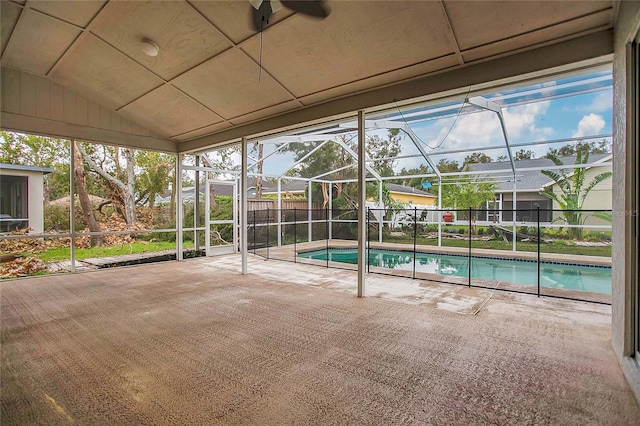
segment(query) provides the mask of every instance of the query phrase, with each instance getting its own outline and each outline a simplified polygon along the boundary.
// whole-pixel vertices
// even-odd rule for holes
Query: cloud
[[[510,139],[517,139],[530,141],[540,139],[553,133],[553,129],[549,127],[538,127],[536,124],[536,119],[541,116],[544,116],[548,110],[550,105],[550,101],[545,101],[541,102],[531,103],[506,109],[503,113],[507,129]]]
[[[591,105],[581,106],[577,109],[581,111],[586,111],[594,113],[601,112],[605,112],[611,110],[613,105],[613,99],[612,90],[607,90],[609,91],[599,93],[593,100]]]
[[[598,135],[605,126],[605,121],[601,115],[593,113],[584,116],[583,117],[578,124],[578,128],[572,133],[572,137],[579,138],[577,137],[591,136]]]
[[[476,148],[493,146],[498,147],[504,147],[504,138],[499,120],[496,114],[490,111],[483,111],[469,114],[464,114],[459,117],[450,131],[455,118],[451,116],[437,120],[430,124],[419,128],[418,132],[423,141],[431,148],[441,147],[434,152],[461,149],[469,149],[471,153]],[[504,109],[503,114],[510,142],[539,140],[553,133],[553,129],[549,127],[540,127],[535,123],[548,112],[550,101],[544,101],[527,104]],[[497,155],[495,150],[487,152],[490,156]],[[446,135],[446,140],[441,144]]]

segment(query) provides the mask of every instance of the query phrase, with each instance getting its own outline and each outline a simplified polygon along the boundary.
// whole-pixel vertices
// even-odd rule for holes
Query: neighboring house
[[[549,210],[560,210],[560,206],[540,193],[548,189],[560,194],[557,184],[539,170],[529,170],[556,166],[551,160],[546,158],[515,161],[516,167],[516,211],[516,220],[524,222],[537,222],[536,211],[529,211],[538,208],[545,211],[541,213],[540,221],[548,223],[562,215],[558,211],[553,214]],[[477,220],[496,222],[504,221],[508,222],[513,220],[512,212],[513,208],[513,179],[508,162],[492,162],[490,163],[478,163],[469,165],[469,170],[480,173],[486,171],[506,171],[503,173],[486,175],[496,180],[497,184],[495,201],[487,203],[487,209],[495,211],[480,212]],[[612,184],[611,179],[607,179],[596,186],[588,195],[583,206],[583,210],[607,210],[612,208]],[[612,170],[612,154],[593,154],[588,158],[590,166],[585,174],[584,189],[596,175]],[[575,163],[576,157],[560,157],[563,164],[570,170]],[[590,224],[604,224],[601,220],[590,216],[585,223]]]
[[[437,202],[437,197],[431,193],[411,187],[390,183],[385,183],[386,186],[389,192],[389,196],[394,200],[408,205],[412,207],[420,207],[435,206]]]
[[[43,214],[44,204],[44,175],[54,171],[50,168],[38,167],[10,164],[0,164],[0,233],[29,227],[38,234],[44,231],[44,218]]]

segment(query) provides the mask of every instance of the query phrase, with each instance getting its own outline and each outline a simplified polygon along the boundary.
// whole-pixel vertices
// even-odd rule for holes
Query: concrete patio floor
[[[610,307],[598,305],[376,275],[367,277],[367,298],[355,298],[356,272],[249,257],[249,275],[241,276],[239,255],[217,257],[1,282],[2,378],[1,412],[2,424],[517,424],[640,424],[640,411],[618,365],[610,343]]]

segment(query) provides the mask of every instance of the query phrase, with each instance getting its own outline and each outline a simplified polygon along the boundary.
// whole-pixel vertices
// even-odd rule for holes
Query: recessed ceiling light
[[[146,55],[154,57],[158,55],[159,51],[159,46],[149,39],[145,38],[142,40],[142,44],[141,48],[142,50]]]

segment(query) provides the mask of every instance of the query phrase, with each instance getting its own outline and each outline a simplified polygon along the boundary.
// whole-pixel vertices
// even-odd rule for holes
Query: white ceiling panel
[[[1,48],[0,52],[3,52],[6,46],[10,36],[17,22],[22,10],[20,6],[3,0],[0,4],[0,38]]]
[[[199,128],[195,130],[187,132],[171,137],[171,139],[179,142],[192,139],[222,130],[230,128],[232,125],[228,122],[223,121],[215,124]]]
[[[560,24],[582,16],[604,10],[611,10],[611,1],[492,1],[488,2],[470,1],[445,1],[445,8],[450,19],[454,34],[461,50],[465,50],[530,32]]]
[[[261,72],[259,66],[255,62],[239,49],[235,48],[224,53],[175,79],[172,84],[184,91],[200,102],[227,119],[250,113],[277,104],[294,99],[291,95],[267,73]]]
[[[466,63],[489,57],[492,57],[503,53],[516,51],[524,46],[528,46],[540,44],[565,37],[570,37],[575,34],[593,29],[605,27],[609,25],[611,12],[607,10],[593,14],[590,14],[555,26],[547,27],[516,36],[463,51],[462,55]]]
[[[52,79],[60,84],[87,96],[110,109],[116,110],[156,87],[162,85],[162,80],[157,77],[111,47],[92,36],[87,35],[79,38],[51,73]]]
[[[77,37],[81,33],[78,29],[42,14],[31,10],[24,10],[24,15],[13,31],[12,38],[3,56],[3,64],[27,71],[43,75],[47,73]],[[27,46],[30,50],[30,55],[24,55],[24,51]]]
[[[269,34],[265,34],[261,43],[258,37],[253,38],[240,46],[258,61],[262,44],[262,64],[271,74],[296,96],[302,96],[449,54],[455,51],[447,32],[448,26],[441,7],[437,2],[380,1],[376,2],[333,2],[331,15],[322,22],[296,15],[275,26]]]
[[[166,137],[177,135],[212,124],[222,121],[220,117],[171,86],[163,85],[163,86],[145,95],[123,108],[120,112],[135,121],[142,123],[148,128]]]
[[[237,125],[257,120],[263,118],[279,114],[284,112],[293,110],[299,107],[300,103],[295,100],[291,100],[285,102],[267,107],[263,109],[259,110],[243,115],[236,117],[230,120],[233,125]]]
[[[188,4],[181,1],[138,1],[134,2],[110,2],[95,20],[92,29],[95,34],[166,80],[170,79],[184,72],[232,46],[231,42]],[[159,46],[159,54],[154,57],[145,55],[141,50],[143,38],[150,39]]]
[[[81,27],[86,27],[93,18],[100,10],[106,2],[106,0],[93,0],[87,1],[79,0],[71,2],[59,1],[38,0],[30,2],[30,7],[65,21]]]
[[[305,105],[309,105],[351,94],[367,91],[366,90],[371,87],[380,87],[389,84],[410,79],[414,77],[435,72],[435,71],[449,69],[458,65],[458,57],[452,54],[447,56],[442,57],[429,61],[371,77],[305,96],[298,98]]]

